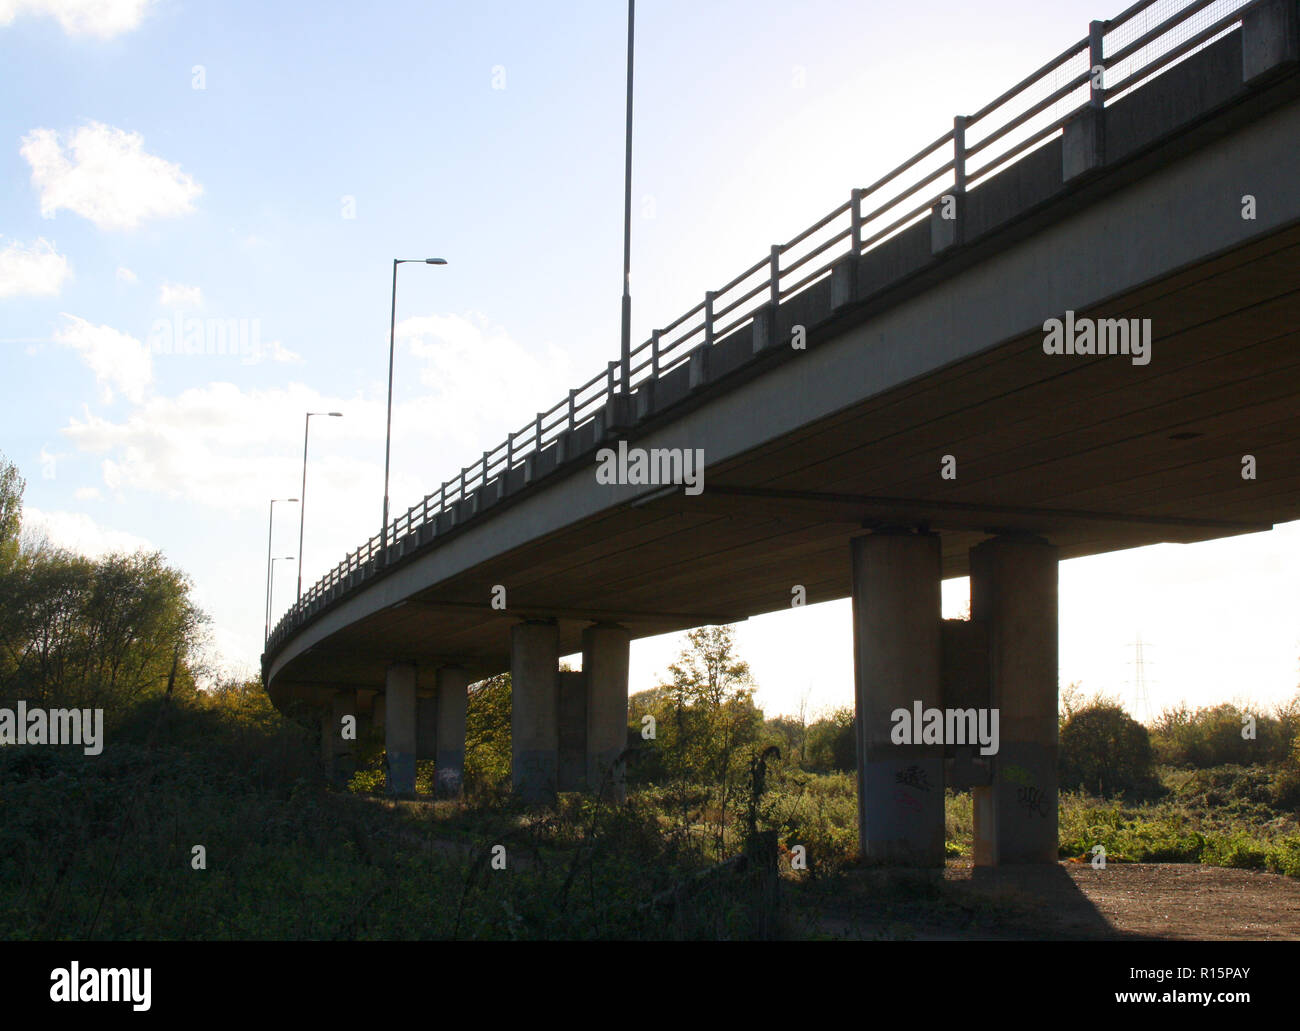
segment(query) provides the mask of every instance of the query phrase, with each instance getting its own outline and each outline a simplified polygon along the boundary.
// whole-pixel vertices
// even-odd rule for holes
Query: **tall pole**
[[[308,442],[310,419],[313,415],[325,415],[331,417],[343,417],[341,412],[307,412],[305,418],[302,487],[300,498],[290,500],[300,500],[300,534],[298,558],[297,593],[297,600],[301,600],[302,565],[301,558],[303,551],[303,531],[305,523],[305,489],[307,468]]]
[[[305,417],[302,485],[300,495],[300,535],[298,555],[303,554],[303,537],[305,522],[305,490],[307,466],[309,423],[312,413],[308,412]],[[297,564],[297,583],[296,600],[301,600],[302,568],[303,564],[300,560]]]
[[[627,90],[625,146],[625,199],[624,222],[623,282],[621,331],[621,390],[624,394],[630,391],[631,359],[630,236],[631,214],[633,91],[634,12],[635,0],[628,1]]]
[[[271,599],[270,588],[271,566],[272,562],[271,553],[272,540],[271,536],[275,499],[270,500],[270,511],[268,521],[268,548],[267,561],[265,614],[266,620],[264,638],[264,649],[269,637],[269,626],[271,611]]]
[[[398,265],[402,263],[423,263],[429,265],[447,265],[446,260],[441,258],[428,258],[424,259],[393,259],[392,296],[390,316],[390,348],[388,370],[387,406],[385,452],[383,519],[381,531],[381,546],[386,546],[389,517],[389,475],[391,444],[391,427],[393,384],[395,324],[396,289]]]
[[[268,548],[267,571],[266,610],[266,630],[264,638],[264,647],[269,638],[269,624],[271,616],[271,580],[272,562],[271,553],[274,504],[278,501],[291,503],[295,503],[300,499],[289,498],[285,499],[271,499],[268,523]]]
[[[387,407],[383,511],[381,530],[381,546],[386,548],[389,506],[389,476],[391,441],[391,428],[394,352],[395,320],[395,306],[397,271],[400,260],[394,258],[392,277],[392,299],[390,315],[390,348],[388,370]]]
[[[268,606],[273,598],[274,564],[279,561],[291,561],[295,558],[292,556],[287,556],[283,557],[278,557],[271,559],[271,568],[268,580]]]

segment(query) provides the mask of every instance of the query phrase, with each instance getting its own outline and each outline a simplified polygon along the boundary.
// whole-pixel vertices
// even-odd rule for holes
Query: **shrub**
[[[1154,793],[1154,754],[1147,729],[1133,719],[1116,703],[1097,699],[1072,713],[1060,731],[1060,783],[1063,788],[1081,787],[1103,797],[1119,793]]]

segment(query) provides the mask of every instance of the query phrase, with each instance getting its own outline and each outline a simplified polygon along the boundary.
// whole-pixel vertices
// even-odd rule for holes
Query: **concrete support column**
[[[630,633],[619,625],[602,623],[585,629],[582,636],[583,669],[587,694],[586,717],[586,777],[588,790],[599,793],[605,800],[620,803],[626,800],[625,764],[617,761],[626,748]]]
[[[459,797],[462,791],[463,781],[467,703],[468,673],[462,667],[448,666],[437,670],[436,788],[438,796]]]
[[[416,665],[411,662],[397,662],[389,666],[386,675],[385,700],[385,736],[387,779],[387,791],[389,795],[404,797],[413,795],[415,791],[416,758]]]
[[[514,790],[524,801],[536,803],[556,801],[558,780],[558,626],[552,621],[529,621],[513,626],[511,640],[512,716],[512,782]]]
[[[999,536],[974,547],[970,553],[972,619],[988,625],[991,706],[999,713],[999,749],[993,759],[993,779],[991,785],[973,788],[975,864],[1054,863],[1058,860],[1058,720],[1058,550],[1046,541],[1028,534]]]
[[[355,719],[357,711],[355,690],[340,689],[332,692],[326,719],[326,725],[323,729],[329,779],[338,786],[346,785],[356,770],[357,742],[354,737],[344,738],[344,719],[349,716],[353,718],[351,733],[355,734]]]
[[[332,779],[332,763],[333,759],[331,730],[333,725],[333,712],[331,704],[327,703],[316,709],[319,718],[322,768],[327,779]]]
[[[943,745],[923,743],[913,718],[918,702],[921,709],[941,707],[941,553],[938,535],[903,531],[875,533],[851,540],[860,844],[863,857],[870,862],[942,867],[945,854]],[[896,741],[894,714],[898,709],[907,712],[910,733],[906,741]]]

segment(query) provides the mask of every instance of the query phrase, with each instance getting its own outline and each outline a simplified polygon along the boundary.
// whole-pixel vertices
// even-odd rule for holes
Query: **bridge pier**
[[[945,855],[944,768],[942,744],[922,744],[918,731],[906,741],[895,742],[892,714],[901,708],[911,715],[917,702],[923,709],[941,707],[941,550],[938,535],[901,529],[871,533],[851,540],[860,844],[863,857],[870,862],[929,867],[943,866]]]
[[[555,621],[534,621],[516,624],[511,630],[512,732],[512,783],[514,791],[527,803],[552,803],[557,798],[559,737],[558,730],[558,663],[559,631]]]
[[[586,717],[586,788],[607,801],[620,803],[626,800],[625,764],[617,760],[626,749],[630,636],[626,629],[616,624],[599,623],[584,630],[582,637],[583,671],[587,694]]]
[[[973,788],[975,865],[1054,863],[1058,861],[1058,720],[1058,549],[1039,537],[1019,534],[997,536],[970,549],[971,618],[988,626],[991,706],[999,711],[1000,747],[992,763],[992,784]]]
[[[436,691],[437,719],[435,768],[436,774],[436,793],[443,797],[458,797],[462,794],[465,744],[468,676],[464,668],[456,666],[444,666],[437,671]]]
[[[342,721],[345,716],[357,716],[356,691],[351,689],[332,689],[322,717],[322,745],[327,777],[333,783],[339,786],[345,786],[356,770],[356,757],[357,741],[345,739],[342,735]]]
[[[412,662],[396,662],[389,665],[386,674],[384,716],[387,778],[386,782],[387,794],[406,798],[415,794],[415,786],[417,741],[416,688],[416,665]]]

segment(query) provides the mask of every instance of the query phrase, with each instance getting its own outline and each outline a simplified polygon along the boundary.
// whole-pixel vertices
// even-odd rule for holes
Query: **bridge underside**
[[[1151,319],[1153,360],[1138,366],[1125,356],[1045,355],[1039,329],[707,468],[702,495],[671,487],[567,526],[345,627],[294,659],[275,681],[275,695],[322,682],[380,689],[391,655],[433,665],[460,662],[476,678],[509,669],[511,626],[533,616],[558,619],[561,655],[579,651],[581,631],[593,621],[619,622],[637,638],[789,608],[794,585],[804,586],[809,604],[851,595],[848,541],[871,529],[896,525],[927,528],[941,535],[943,577],[966,575],[970,548],[993,534],[1023,530],[1046,537],[1066,559],[1161,542],[1191,542],[1263,530],[1300,514],[1300,227],[1291,227],[1077,313],[1075,317]],[[491,608],[493,586],[506,587],[506,609]],[[1256,479],[1242,478],[1246,455],[1255,457]]]

